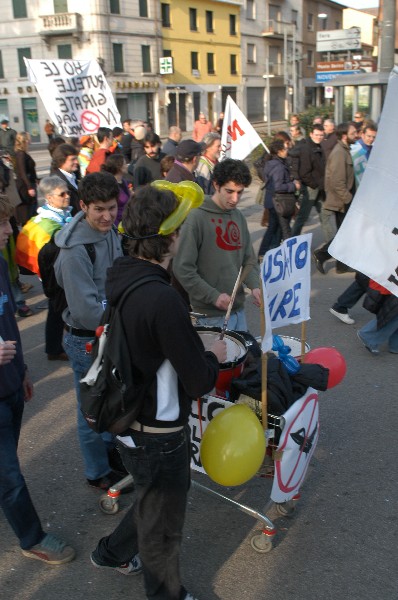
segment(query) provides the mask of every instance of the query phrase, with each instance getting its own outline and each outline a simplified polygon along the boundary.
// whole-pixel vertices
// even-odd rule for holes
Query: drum
[[[225,331],[224,338],[227,348],[227,361],[221,364],[218,378],[215,385],[216,394],[225,398],[230,390],[232,379],[240,376],[243,370],[245,360],[247,356],[247,350],[244,338],[236,332],[232,331]],[[195,328],[199,335],[203,343],[206,350],[209,350],[213,344],[220,337],[221,328],[217,327],[205,327],[199,326]]]

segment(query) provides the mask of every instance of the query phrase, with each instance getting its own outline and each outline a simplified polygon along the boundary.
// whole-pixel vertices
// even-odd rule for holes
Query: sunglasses
[[[52,194],[57,196],[60,197],[65,197],[70,196],[70,193],[66,191],[65,191],[58,194]]]

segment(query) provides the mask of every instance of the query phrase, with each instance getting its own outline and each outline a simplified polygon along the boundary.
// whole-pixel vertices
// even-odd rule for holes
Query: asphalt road
[[[326,277],[315,271],[312,278],[311,319],[307,326],[307,338],[311,346],[335,346],[345,355],[348,369],[346,378],[341,385],[320,395],[321,435],[294,516],[290,519],[277,516],[273,509],[268,513],[278,528],[273,550],[267,554],[255,553],[249,541],[259,526],[253,518],[196,489],[190,493],[181,564],[184,582],[189,590],[201,600],[347,600],[396,600],[398,596],[397,552],[397,447],[398,413],[395,387],[398,357],[385,352],[378,357],[371,356],[357,341],[356,330],[369,320],[369,314],[358,304],[351,312],[357,323],[351,327],[338,321],[327,311],[334,300],[352,280],[352,274],[337,275],[331,261]],[[86,486],[76,435],[74,395],[71,370],[66,363],[47,362],[44,352],[45,301],[37,279],[22,277],[24,281],[34,281],[34,288],[26,297],[35,312],[33,317],[19,320],[26,359],[35,381],[35,398],[26,408],[20,446],[20,460],[32,496],[45,528],[65,539],[76,548],[77,558],[72,564],[53,568],[23,557],[8,525],[0,514],[0,598],[10,600],[114,600],[118,598],[145,599],[142,577],[124,577],[118,573],[95,570],[89,562],[89,554],[99,538],[112,530],[121,515],[105,516],[98,508],[99,494]],[[270,497],[269,480],[253,478],[248,484],[233,489],[217,488],[207,477],[195,475],[200,481],[261,512]],[[247,218],[256,249],[264,230],[259,226],[261,208],[253,204],[254,188],[242,199],[242,208]],[[260,331],[259,314],[248,298],[247,309],[251,332],[257,336]],[[313,215],[306,231],[313,231],[315,247],[322,241],[317,217]],[[282,334],[299,336],[299,326],[284,329]],[[120,501],[122,510],[130,503],[132,497],[127,495]]]

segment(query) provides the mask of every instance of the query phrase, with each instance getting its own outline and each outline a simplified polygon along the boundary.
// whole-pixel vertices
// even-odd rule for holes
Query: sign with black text
[[[121,120],[111,90],[99,65],[96,60],[33,60],[25,58],[29,79],[35,85],[52,122],[56,125],[61,135],[70,136],[77,136],[96,133],[99,127],[108,127],[112,129],[116,126],[120,126]]]

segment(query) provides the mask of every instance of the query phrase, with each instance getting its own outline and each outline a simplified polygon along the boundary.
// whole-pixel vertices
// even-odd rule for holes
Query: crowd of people
[[[221,365],[226,359],[226,342],[218,340],[206,351],[190,319],[190,311],[196,314],[199,325],[222,328],[235,283],[239,283],[229,319],[228,329],[246,331],[245,288],[250,290],[254,304],[260,307],[259,261],[266,252],[302,230],[314,206],[319,213],[325,244],[313,253],[317,270],[325,274],[324,263],[331,258],[327,250],[351,203],[366,166],[377,131],[375,122],[345,123],[335,126],[331,119],[313,122],[307,138],[296,114],[291,117],[289,129],[276,134],[262,168],[267,228],[256,257],[245,217],[238,208],[243,191],[251,184],[252,176],[246,162],[227,158],[220,162],[221,137],[204,115],[200,115],[191,139],[183,139],[179,127],[172,126],[162,152],[161,138],[144,122],[127,119],[121,128],[100,127],[96,135],[67,140],[53,133],[49,139],[51,174],[38,182],[27,133],[16,134],[2,155],[15,170],[20,203],[9,201],[6,176],[0,198],[0,249],[9,259],[0,261],[0,504],[25,556],[58,565],[74,560],[75,552],[68,544],[43,531],[20,469],[17,452],[24,402],[32,399],[33,387],[24,360],[15,314],[26,316],[17,299],[22,295],[18,273],[13,281],[11,266],[28,269],[42,277],[45,291],[45,265],[52,264],[58,290],[56,296],[50,296],[45,333],[45,351],[49,360],[70,361],[76,393],[77,431],[87,485],[103,492],[129,473],[133,475],[136,493],[135,501],[113,533],[101,539],[90,557],[93,566],[128,574],[143,573],[147,598],[170,600],[195,600],[182,584],[179,569],[179,557],[189,484],[189,428],[190,400],[212,391]],[[147,281],[128,296],[121,313],[128,340],[131,368],[145,401],[141,411],[123,434],[97,433],[89,428],[80,410],[80,381],[93,362],[87,347],[94,342],[106,304],[115,305],[130,284],[145,277]],[[376,318],[359,331],[359,339],[374,356],[382,343],[388,341],[390,351],[398,354],[398,300],[358,272],[354,281],[329,311],[347,325],[354,322],[347,311],[368,291],[379,308]],[[183,218],[177,195],[151,183],[163,179],[173,184],[194,180],[204,189],[205,201]],[[160,235],[161,224],[174,214],[175,229],[167,235]],[[347,272],[347,265],[337,264],[337,272]],[[37,207],[38,188],[45,204]]]

